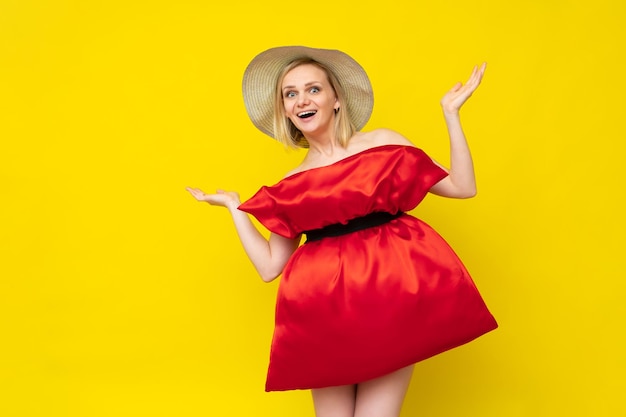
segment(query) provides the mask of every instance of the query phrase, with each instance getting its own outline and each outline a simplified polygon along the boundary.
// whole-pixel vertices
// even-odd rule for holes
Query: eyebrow
[[[312,81],[305,84],[305,87],[307,87],[314,84],[321,84],[321,82],[317,81]],[[295,88],[295,86],[290,85],[282,88],[282,90],[288,89]]]

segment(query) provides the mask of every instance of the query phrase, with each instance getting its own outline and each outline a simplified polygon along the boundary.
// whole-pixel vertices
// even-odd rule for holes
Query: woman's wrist
[[[442,110],[445,118],[459,118],[460,116],[460,114],[459,109],[453,109],[447,108],[442,106]]]
[[[236,213],[239,211],[238,208],[241,204],[242,203],[238,200],[233,200],[232,202],[227,205],[227,209],[232,213]]]

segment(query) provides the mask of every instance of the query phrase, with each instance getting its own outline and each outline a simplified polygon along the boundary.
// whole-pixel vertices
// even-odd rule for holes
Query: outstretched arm
[[[270,282],[280,274],[292,254],[298,246],[300,239],[288,239],[273,233],[268,240],[258,231],[246,213],[236,209],[240,204],[240,199],[238,193],[219,190],[214,194],[207,194],[196,188],[186,187],[188,191],[199,201],[227,208],[231,215],[238,235],[246,253],[264,282]]]
[[[472,158],[466,138],[462,128],[459,113],[460,109],[478,87],[481,81],[486,67],[485,62],[479,67],[474,67],[471,76],[465,84],[458,83],[440,100],[450,140],[450,164],[449,175],[431,188],[430,192],[442,196],[456,198],[469,198],[476,195],[476,183]]]

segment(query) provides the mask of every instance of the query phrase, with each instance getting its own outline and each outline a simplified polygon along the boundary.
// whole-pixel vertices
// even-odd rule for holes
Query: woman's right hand
[[[245,251],[263,280],[269,282],[276,278],[282,271],[291,256],[298,246],[300,239],[290,239],[271,233],[269,239],[260,233],[245,212],[237,209],[241,203],[238,193],[221,190],[217,190],[215,194],[206,194],[199,188],[185,187],[198,202],[205,202],[213,205],[226,207],[231,215],[236,229]]]
[[[186,187],[186,190],[190,192],[195,199],[200,202],[206,202],[212,205],[225,207],[231,210],[237,208],[241,204],[239,194],[235,192],[229,192],[222,190],[218,190],[213,194],[207,194],[200,189],[191,187]]]

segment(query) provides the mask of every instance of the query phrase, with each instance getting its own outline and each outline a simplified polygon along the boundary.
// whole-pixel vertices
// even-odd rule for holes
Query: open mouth
[[[305,112],[298,113],[298,115],[297,116],[302,119],[310,118],[316,114],[316,111],[303,111]]]

